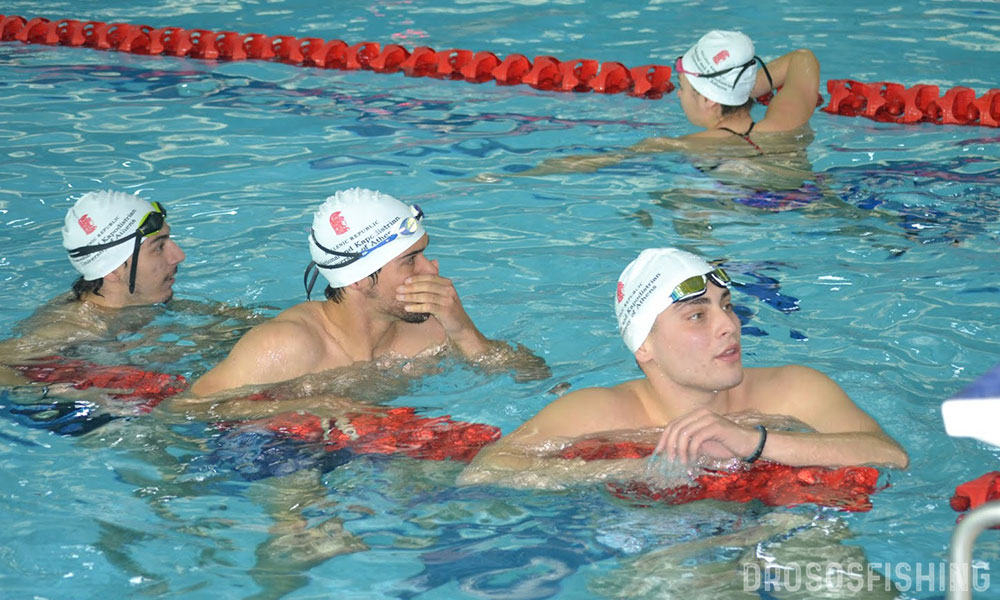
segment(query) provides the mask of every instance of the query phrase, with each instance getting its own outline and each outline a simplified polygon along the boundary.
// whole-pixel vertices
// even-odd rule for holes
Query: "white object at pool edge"
[[[970,437],[989,444],[1000,447],[1000,365],[997,365],[955,396],[942,403],[941,410],[947,434],[953,437]]]

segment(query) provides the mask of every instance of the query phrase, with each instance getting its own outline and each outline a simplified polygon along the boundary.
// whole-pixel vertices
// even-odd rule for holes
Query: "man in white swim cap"
[[[158,202],[152,203],[134,194],[108,190],[84,194],[67,213],[62,231],[63,245],[73,266],[81,275],[72,287],[78,300],[111,308],[167,302],[173,295],[172,288],[179,263],[184,260],[185,254],[170,237],[170,227],[166,220],[167,210]]]
[[[120,314],[118,309],[162,303],[172,299],[176,270],[186,255],[171,238],[164,206],[129,193],[107,190],[86,193],[77,200],[65,215],[62,231],[62,242],[71,263],[80,276],[72,285],[72,295],[58,297],[40,307],[21,327],[23,334],[0,342],[0,363],[11,365],[36,357],[58,354],[68,345],[81,341],[98,339],[108,336]],[[24,383],[19,376],[2,367],[0,380],[9,383]]]
[[[903,468],[909,463],[906,453],[826,375],[804,366],[743,368],[739,322],[731,304],[730,280],[725,271],[688,252],[668,247],[644,250],[621,274],[614,290],[614,304],[622,338],[645,376],[612,387],[583,389],[560,397],[515,431],[481,452],[460,479],[465,483],[497,482],[525,486],[558,486],[571,482],[642,476],[647,461],[638,459],[599,460],[584,464],[560,458],[539,457],[538,449],[588,437],[614,437],[625,432],[659,430],[656,452],[681,464],[742,460],[749,463],[761,459],[792,465],[838,466],[872,464]],[[808,433],[777,430],[767,425],[787,421],[791,416],[814,430]]]
[[[357,188],[339,191],[325,200],[315,214],[308,239],[311,261],[303,277],[308,299],[320,275],[328,282],[324,292],[327,301],[306,301],[251,329],[236,345],[227,358],[192,385],[194,395],[203,396],[246,385],[278,383],[304,375],[373,360],[380,357],[412,357],[450,346],[466,359],[474,360],[489,355],[493,362],[525,362],[537,369],[541,361],[526,351],[514,351],[506,343],[491,341],[481,334],[464,309],[452,282],[439,274],[438,262],[424,255],[429,240],[422,224],[424,214],[418,206],[408,206],[391,196],[375,191]]]

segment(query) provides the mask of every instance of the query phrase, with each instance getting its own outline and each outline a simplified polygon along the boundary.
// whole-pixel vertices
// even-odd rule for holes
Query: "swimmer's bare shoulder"
[[[16,326],[20,336],[0,341],[0,363],[10,365],[19,363],[29,359],[59,354],[68,346],[76,343],[107,337],[109,330],[109,322],[115,313],[90,303],[71,300],[69,294],[57,297],[38,308],[32,315]]]
[[[649,425],[642,406],[639,381],[631,381],[609,388],[598,387],[582,389],[565,395],[546,406],[535,416],[506,436],[482,449],[459,478],[462,485],[495,481],[498,477],[508,481],[512,474],[541,469],[548,473],[547,467],[539,461],[538,451],[546,449],[555,440],[566,441],[577,438],[592,437],[603,432],[619,430],[638,429]],[[544,459],[563,463],[562,459]]]
[[[210,395],[217,392],[247,385],[272,383],[288,380],[324,368],[331,368],[343,365],[329,364],[332,352],[330,335],[326,334],[316,307],[319,303],[304,303],[285,310],[274,318],[251,329],[237,343],[225,359],[195,382],[190,391],[198,396]]]
[[[748,145],[744,141],[728,132],[717,129],[711,129],[692,133],[675,138],[665,137],[657,137],[647,138],[635,144],[629,148],[633,153],[642,154],[677,151],[689,153],[713,152],[723,149],[737,148],[743,150]],[[743,152],[737,154],[753,155],[757,152]]]
[[[600,387],[586,388],[567,394],[552,402],[501,442],[520,445],[531,445],[555,438],[574,438],[590,436],[604,432],[628,429],[639,429],[650,425],[640,399],[640,380],[633,380],[611,387]]]
[[[827,375],[815,369],[800,365],[785,365],[776,367],[746,369],[742,391],[746,394],[749,407],[764,413],[792,416],[822,433],[833,433],[849,431],[872,432],[881,433],[881,429],[875,420],[853,402],[843,389]]]

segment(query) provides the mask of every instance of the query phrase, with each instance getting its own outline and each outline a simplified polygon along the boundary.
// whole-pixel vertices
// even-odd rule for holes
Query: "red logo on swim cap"
[[[619,303],[623,301],[624,296],[623,291],[624,286],[623,282],[618,281],[617,286],[617,290],[616,292],[617,300]]]
[[[78,224],[85,234],[89,235],[93,233],[96,229],[96,227],[93,223],[89,215],[86,214],[78,219]]]
[[[713,62],[717,65],[724,60],[730,56],[728,50],[723,50],[716,54],[713,58]]]
[[[346,233],[349,231],[344,218],[339,211],[338,211],[331,214],[329,218],[330,224],[336,235],[341,235]]]

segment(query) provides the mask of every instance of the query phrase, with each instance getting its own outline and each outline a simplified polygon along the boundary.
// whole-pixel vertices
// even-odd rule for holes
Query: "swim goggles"
[[[708,281],[710,280],[720,287],[728,288],[732,280],[722,268],[716,268],[705,274],[691,277],[683,281],[674,288],[670,295],[672,302],[679,302],[692,299],[703,295],[707,290]]]
[[[134,293],[139,251],[143,239],[159,232],[163,229],[167,213],[166,209],[158,202],[152,202],[154,210],[147,213],[141,218],[135,232],[124,237],[110,242],[79,247],[68,250],[69,256],[73,258],[77,258],[103,251],[133,239],[135,240],[132,257],[129,284],[129,293]]]
[[[682,56],[676,58],[674,69],[677,73],[681,73],[690,76],[708,79],[718,77],[737,69],[741,69],[731,85],[733,90],[741,77],[755,62],[759,62],[767,78],[770,87],[773,89],[773,80],[764,62],[760,57],[755,55],[751,60],[741,65],[738,65],[710,73],[697,73],[685,70],[682,65]]]
[[[410,208],[412,216],[403,219],[394,232],[384,239],[371,247],[358,252],[347,252],[334,250],[326,247],[320,243],[315,234],[315,230],[311,229],[311,239],[319,249],[326,253],[344,259],[342,260],[325,263],[310,262],[304,273],[304,282],[308,300],[319,274],[318,268],[333,269],[342,268],[354,263],[373,252],[377,249],[390,243],[401,236],[411,236],[417,231],[419,222],[424,218],[424,213],[418,205],[414,204]]]

